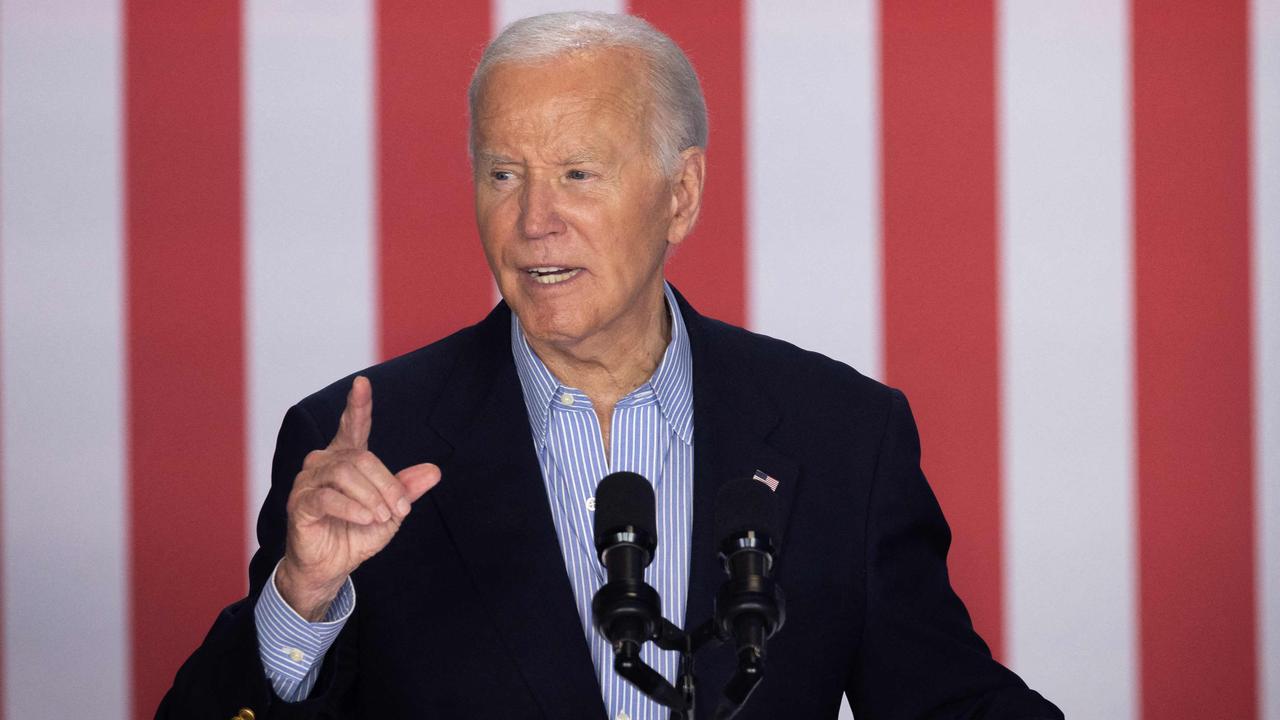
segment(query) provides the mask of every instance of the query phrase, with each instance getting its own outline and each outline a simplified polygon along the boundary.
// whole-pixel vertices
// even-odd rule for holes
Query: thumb
[[[402,469],[396,476],[406,488],[409,502],[413,502],[417,500],[440,481],[442,475],[439,467],[431,463],[424,463]]]
[[[331,449],[336,448],[356,450],[366,450],[372,422],[372,391],[369,379],[358,375],[353,381],[351,389],[347,397],[345,408],[341,416],[337,432],[329,445]]]

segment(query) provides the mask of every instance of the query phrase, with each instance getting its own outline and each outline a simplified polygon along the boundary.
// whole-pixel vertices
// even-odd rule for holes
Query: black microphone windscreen
[[[718,543],[733,535],[740,534],[750,530],[772,538],[776,501],[773,491],[766,485],[753,477],[741,477],[725,483],[718,492],[715,519],[715,537]]]
[[[655,498],[652,486],[642,475],[630,472],[615,472],[602,479],[596,490],[594,524],[595,542],[598,550],[608,535],[630,526],[647,533],[651,538],[656,537]]]

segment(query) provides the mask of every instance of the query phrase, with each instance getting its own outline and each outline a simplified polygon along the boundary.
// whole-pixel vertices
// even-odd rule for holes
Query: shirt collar
[[[664,283],[664,296],[672,320],[670,341],[661,361],[651,378],[637,390],[647,385],[652,388],[664,418],[680,439],[687,444],[692,443],[692,368],[690,346],[686,328],[671,287]],[[549,370],[528,345],[518,317],[512,312],[511,335],[512,351],[535,441],[540,448],[545,440],[552,402],[565,391],[565,387]]]

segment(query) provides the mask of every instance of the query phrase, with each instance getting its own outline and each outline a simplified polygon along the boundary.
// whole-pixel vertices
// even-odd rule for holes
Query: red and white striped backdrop
[[[704,77],[712,118],[708,196],[699,230],[677,257],[670,275],[702,310],[838,357],[907,391],[924,434],[924,463],[956,532],[954,580],[996,652],[1074,717],[1280,719],[1280,0],[979,0],[945,1],[598,0],[595,6],[644,14],[685,46]],[[324,0],[0,0],[0,581],[3,717],[147,716],[220,607],[239,595],[278,420],[289,403],[345,372],[428,341],[483,314],[494,298],[472,225],[462,90],[481,44],[504,22],[560,3],[519,0],[472,3]]]

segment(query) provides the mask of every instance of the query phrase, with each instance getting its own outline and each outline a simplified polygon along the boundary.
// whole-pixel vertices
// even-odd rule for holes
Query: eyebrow
[[[580,148],[567,153],[561,158],[560,165],[567,165],[594,162],[598,160],[598,155],[595,151],[585,148]]]
[[[515,160],[504,155],[483,151],[477,153],[477,158],[481,164],[489,165],[506,164],[516,164]]]
[[[598,153],[593,150],[585,148],[581,148],[565,153],[556,164],[563,166],[595,162],[599,161]],[[519,165],[520,161],[502,154],[485,151],[480,151],[476,154],[477,164],[487,166],[509,164]]]

